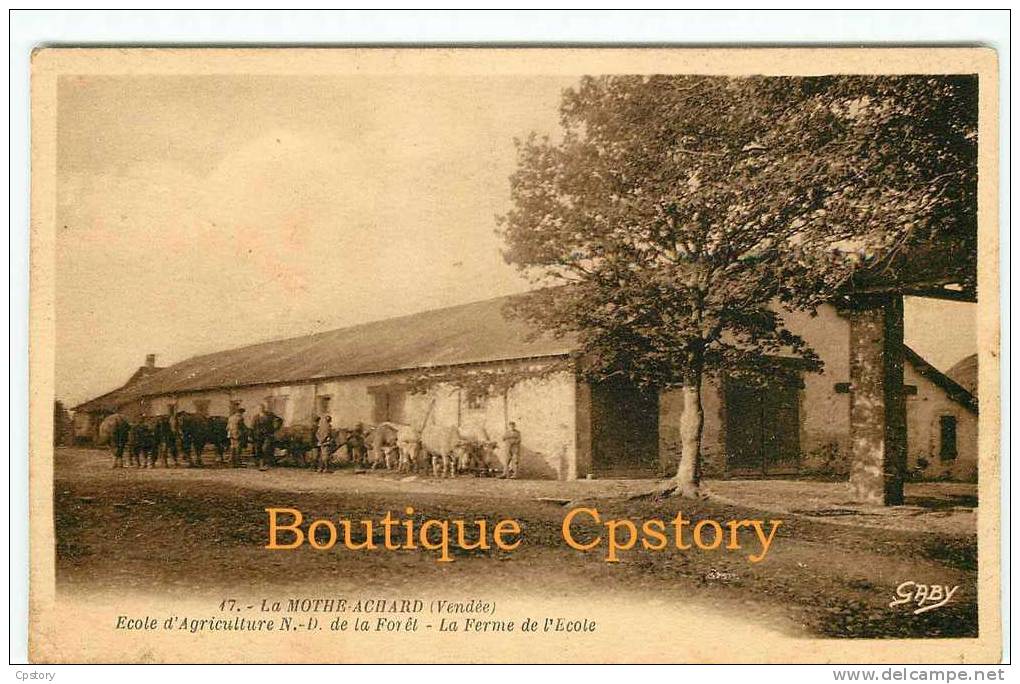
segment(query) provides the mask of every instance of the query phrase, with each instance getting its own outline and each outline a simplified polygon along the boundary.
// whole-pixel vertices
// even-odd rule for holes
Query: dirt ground
[[[298,469],[113,469],[106,451],[58,448],[55,461],[55,510],[58,592],[161,592],[216,597],[227,587],[254,586],[279,589],[393,591],[435,582],[452,591],[481,592],[494,588],[526,595],[611,596],[635,593],[698,606],[792,634],[837,637],[961,637],[977,635],[975,499],[974,486],[934,483],[909,485],[907,506],[890,509],[859,507],[846,501],[845,484],[791,481],[708,481],[711,497],[700,502],[643,495],[663,485],[655,480],[531,481],[461,478],[454,481],[347,469],[325,475]],[[456,551],[454,563],[437,563],[432,551],[423,550],[384,552],[318,551],[305,547],[289,553],[267,552],[267,507],[294,507],[310,518],[380,519],[388,510],[400,515],[410,505],[416,518],[519,519],[525,541],[516,551]],[[687,519],[782,519],[766,560],[751,564],[743,552],[700,550],[652,552],[637,547],[620,553],[621,563],[606,563],[604,550],[585,553],[571,549],[562,541],[561,526],[566,511],[576,505],[596,506],[604,518],[671,519],[681,510]],[[906,606],[889,607],[898,585],[907,581],[960,587],[948,605],[916,615]],[[753,532],[743,529],[739,542],[749,548],[755,544]]]

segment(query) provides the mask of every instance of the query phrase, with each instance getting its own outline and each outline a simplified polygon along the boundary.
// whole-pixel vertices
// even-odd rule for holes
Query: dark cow
[[[139,468],[151,467],[155,466],[158,447],[156,436],[156,419],[152,417],[143,417],[130,427],[128,439],[129,463]]]
[[[360,431],[356,428],[353,430],[345,430],[340,434],[346,434],[346,439],[342,443],[346,448],[347,455],[351,463],[359,468],[367,468],[370,463],[374,426],[359,424],[362,425]]]
[[[340,427],[334,431],[334,441],[335,447],[330,460],[336,463],[347,463],[363,467],[367,465],[368,451],[366,444],[366,432],[362,423],[354,428]]]
[[[154,416],[154,436],[157,454],[165,468],[169,466],[168,459],[172,458],[175,467],[180,466],[181,446],[179,436],[174,429],[172,416],[167,415]]]
[[[338,432],[337,442],[341,449],[346,448],[347,456],[351,462],[356,465],[363,466],[367,465],[368,454],[367,437],[364,427],[360,422],[352,429],[341,428]]]
[[[230,442],[227,430],[227,417],[223,416],[211,416],[207,418],[206,431],[206,444],[210,445],[214,448],[217,455],[217,463],[224,463],[224,454],[228,451]]]
[[[102,445],[108,445],[114,458],[113,468],[124,468],[123,456],[128,444],[130,430],[131,426],[126,417],[119,413],[113,413],[105,418],[99,426],[97,444]]]
[[[458,473],[472,473],[477,477],[490,477],[502,470],[502,463],[496,453],[496,443],[489,441],[478,441],[471,439],[458,446],[456,453],[456,465]]]
[[[260,470],[266,470],[275,460],[276,436],[283,426],[283,419],[271,412],[259,412],[253,419],[252,432],[252,448],[253,456],[257,462]]]
[[[274,434],[273,449],[283,449],[286,453],[286,462],[300,467],[311,467],[314,463],[314,457],[309,461],[308,454],[313,452],[317,448],[316,429],[309,425],[298,424],[278,428]]]
[[[217,462],[223,462],[223,457],[229,445],[226,429],[226,418],[221,416],[203,416],[199,414],[179,411],[171,417],[170,423],[182,451],[190,466],[197,467],[203,467],[202,455],[206,445],[212,445],[217,453]]]

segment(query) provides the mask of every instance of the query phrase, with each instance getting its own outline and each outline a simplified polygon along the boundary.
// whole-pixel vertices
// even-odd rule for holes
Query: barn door
[[[728,475],[740,477],[759,477],[795,474],[798,468],[800,419],[798,387],[775,383],[763,388],[746,385],[729,379],[725,384],[725,398],[726,470]]]
[[[726,451],[726,467],[728,476],[755,476],[764,474],[764,465],[762,457],[763,419],[760,393],[752,388],[734,381],[725,382]]]
[[[658,437],[658,393],[654,391],[644,391],[626,381],[612,380],[592,385],[592,461],[595,474],[604,477],[646,477],[659,473]]]
[[[765,475],[774,475],[795,474],[798,469],[799,445],[799,400],[796,388],[781,385],[764,389],[762,398],[763,410],[763,458]]]

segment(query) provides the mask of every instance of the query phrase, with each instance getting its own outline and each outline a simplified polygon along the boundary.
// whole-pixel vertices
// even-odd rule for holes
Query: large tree
[[[678,494],[699,495],[702,425],[701,388],[706,375],[742,376],[752,381],[777,380],[821,367],[818,358],[800,337],[784,327],[782,307],[811,308],[868,275],[894,281],[912,248],[938,241],[960,246],[951,264],[974,252],[976,185],[976,80],[969,77],[893,77],[741,78],[686,76],[589,76],[564,93],[561,109],[562,135],[555,139],[532,137],[518,143],[518,168],[511,178],[512,208],[500,221],[506,259],[532,279],[538,289],[518,302],[517,312],[541,328],[578,337],[582,373],[594,380],[620,375],[641,386],[682,390],[681,457],[674,480]],[[963,264],[961,282],[973,276],[972,264]]]

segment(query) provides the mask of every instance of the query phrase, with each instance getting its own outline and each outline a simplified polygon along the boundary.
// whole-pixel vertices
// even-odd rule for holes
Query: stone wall
[[[800,394],[800,410],[801,420],[800,443],[801,452],[800,473],[830,477],[842,477],[848,475],[850,458],[850,395],[848,391],[840,391],[836,387],[850,381],[849,355],[849,321],[832,306],[827,305],[819,308],[815,318],[801,312],[787,314],[789,328],[802,336],[824,362],[822,373],[807,373],[803,375],[804,387]]]
[[[908,362],[905,367],[905,383],[916,387],[918,392],[907,396],[907,464],[908,476],[913,479],[977,481],[978,433],[978,416],[948,397],[942,389],[923,376]],[[941,416],[953,416],[956,422],[957,450],[955,458],[943,457],[941,446]]]

